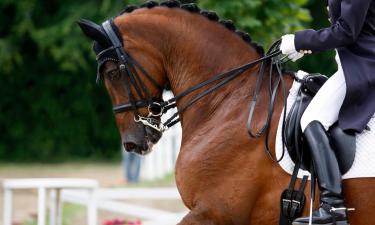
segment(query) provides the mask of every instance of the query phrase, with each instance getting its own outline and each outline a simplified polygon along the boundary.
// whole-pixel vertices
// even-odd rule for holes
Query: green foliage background
[[[87,18],[99,23],[115,15],[129,3],[138,3],[143,1],[105,0],[67,0],[63,1],[53,0],[46,1],[38,0],[0,0],[0,161],[46,161],[51,162],[88,159],[105,160],[120,158],[120,142],[115,125],[110,103],[104,88],[95,84],[96,63],[94,55],[91,50],[91,44],[82,34],[75,22],[80,18]],[[203,8],[217,11],[222,18],[234,20],[238,26],[250,33],[253,39],[267,47],[274,40],[285,34],[307,27],[319,28],[328,25],[324,1],[313,0],[199,0],[186,2],[196,2]],[[310,56],[300,62],[298,67],[311,72],[319,72],[330,74],[335,70],[331,52],[316,56]]]

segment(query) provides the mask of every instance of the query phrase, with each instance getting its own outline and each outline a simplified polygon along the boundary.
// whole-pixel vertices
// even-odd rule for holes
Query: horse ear
[[[81,19],[78,21],[77,22],[81,29],[84,34],[89,38],[103,45],[108,44],[109,41],[106,35],[104,34],[99,25],[91,21],[83,19]]]

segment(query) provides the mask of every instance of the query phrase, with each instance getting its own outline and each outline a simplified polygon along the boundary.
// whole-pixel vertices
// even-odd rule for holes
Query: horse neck
[[[243,41],[241,37],[233,32],[228,30],[222,25],[216,22],[211,21],[200,15],[187,12],[182,10],[159,8],[152,9],[142,9],[128,15],[127,19],[123,20],[125,37],[131,42],[136,42],[155,50],[158,54],[162,61],[164,70],[171,86],[172,92],[177,95],[190,88],[216,75],[237,67],[260,57],[255,48]],[[212,114],[221,106],[228,105],[227,102],[240,101],[243,97],[248,98],[255,85],[256,75],[260,66],[256,66],[247,72],[213,93],[203,98],[180,116],[182,124],[183,131],[197,128],[197,126],[204,126]],[[186,104],[192,97],[206,89],[205,87],[177,101],[178,108]],[[152,29],[152,35],[149,34]]]

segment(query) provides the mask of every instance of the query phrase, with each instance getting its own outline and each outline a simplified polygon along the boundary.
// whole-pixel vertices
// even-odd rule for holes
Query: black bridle
[[[97,60],[102,65],[107,61],[113,61],[119,64],[120,75],[126,75],[128,79],[124,79],[128,97],[129,99],[129,103],[116,106],[113,109],[115,113],[120,113],[128,111],[133,110],[137,111],[137,109],[147,107],[151,107],[156,103],[152,98],[148,89],[141,80],[136,68],[138,68],[147,79],[152,82],[152,84],[160,90],[164,90],[142,67],[126,52],[124,50],[121,42],[113,28],[114,25],[112,20],[107,20],[101,25],[112,44],[112,46],[104,50],[97,55]],[[138,96],[142,100],[136,101],[135,97],[131,91],[131,87],[134,88]],[[116,55],[116,58],[108,57],[106,55]],[[100,74],[100,67],[98,72]]]
[[[286,108],[286,87],[283,79],[282,64],[285,63],[285,58],[280,58],[281,52],[279,48],[281,40],[275,42],[265,56],[239,67],[215,76],[195,86],[191,87],[167,101],[160,100],[151,96],[149,91],[140,78],[137,69],[156,87],[160,90],[163,89],[147,72],[137,61],[133,59],[127,51],[123,48],[123,44],[120,40],[115,31],[116,28],[112,20],[108,20],[101,25],[113,45],[97,55],[97,60],[99,64],[98,72],[98,76],[101,76],[99,67],[107,61],[113,61],[119,64],[118,69],[121,76],[125,76],[125,86],[129,100],[129,103],[114,106],[113,110],[116,114],[130,111],[134,111],[134,120],[152,128],[160,132],[162,132],[180,122],[179,116],[191,106],[204,97],[220,88],[256,65],[260,64],[260,70],[257,80],[252,102],[250,106],[250,111],[247,126],[250,137],[258,138],[266,133],[266,151],[269,157],[274,161],[280,161],[282,159],[275,160],[271,154],[268,139],[277,91],[281,85],[283,92],[285,110]],[[252,130],[252,125],[253,117],[261,87],[266,74],[266,65],[270,65],[269,76],[269,108],[266,121],[260,130],[255,133]],[[174,114],[164,123],[160,122],[156,117],[160,117],[169,110],[176,107],[176,102],[180,99],[203,87],[210,85],[213,84],[212,86],[191,98],[186,104],[178,108],[178,112]],[[148,108],[149,115],[146,117],[140,115],[138,111],[141,108]],[[132,86],[140,100],[137,101],[131,90]],[[275,68],[279,77],[275,80],[272,78]],[[116,57],[108,57],[108,55],[115,55]],[[284,111],[284,121],[286,116]]]

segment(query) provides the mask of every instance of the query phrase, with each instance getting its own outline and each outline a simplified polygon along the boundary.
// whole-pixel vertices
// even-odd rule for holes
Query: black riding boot
[[[304,133],[304,135],[310,148],[311,154],[321,193],[320,196],[321,205],[319,209],[313,212],[312,223],[314,225],[347,225],[347,210],[344,205],[344,200],[342,194],[342,179],[335,153],[331,146],[325,130],[321,123],[317,121],[314,121],[309,124]],[[304,225],[309,224],[309,217],[297,218],[293,223],[293,225]]]

